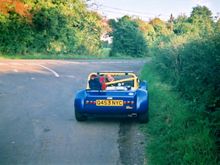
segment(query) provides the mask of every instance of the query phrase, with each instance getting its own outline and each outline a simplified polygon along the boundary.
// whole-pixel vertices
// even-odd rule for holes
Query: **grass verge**
[[[110,57],[107,55],[74,55],[58,54],[35,54],[19,55],[4,55],[0,54],[0,59],[56,59],[61,60],[61,59],[65,60],[72,59],[103,59],[131,59],[129,60],[138,59],[144,59],[142,58],[137,58],[125,56],[111,57]]]
[[[109,56],[102,55],[98,56],[88,55],[78,55],[62,54],[39,54],[35,53],[35,54],[17,55],[19,54],[15,55],[14,54],[12,55],[4,55],[6,54],[2,55],[1,53],[0,58],[5,59],[95,59],[99,58],[101,59],[106,58]]]
[[[173,88],[173,87],[163,82],[162,81],[159,74],[157,72],[152,63],[144,66],[141,74],[141,78],[147,80],[149,84],[149,90],[150,98],[149,102],[150,114],[150,120],[148,124],[140,126],[147,138],[146,155],[149,165],[218,165],[217,159],[215,146],[214,139],[211,135],[209,126],[208,121],[204,120],[203,116],[201,111],[198,111],[199,107],[190,102],[183,99]]]

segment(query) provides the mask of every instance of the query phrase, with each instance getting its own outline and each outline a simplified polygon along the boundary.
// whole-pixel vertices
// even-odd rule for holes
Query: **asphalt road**
[[[128,70],[139,72],[145,61],[134,61],[116,60],[112,61],[106,60],[98,60],[83,61],[77,60],[73,61],[55,60],[0,60],[0,164],[3,165],[67,165],[71,164],[76,165],[103,165],[107,164],[111,165],[130,164],[144,164],[144,158],[143,152],[144,141],[143,136],[138,129],[138,123],[132,120],[108,119],[91,119],[85,122],[77,122],[74,117],[73,100],[75,94],[77,90],[85,88],[88,73],[95,71],[119,70],[123,71]]]

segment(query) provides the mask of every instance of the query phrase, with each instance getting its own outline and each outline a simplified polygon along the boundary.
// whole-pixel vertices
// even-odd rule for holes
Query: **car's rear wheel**
[[[138,117],[138,121],[141,123],[147,123],[149,121],[149,117],[148,110],[147,112],[139,114]]]
[[[87,120],[87,117],[81,113],[76,111],[75,109],[75,117],[77,121],[83,121]]]

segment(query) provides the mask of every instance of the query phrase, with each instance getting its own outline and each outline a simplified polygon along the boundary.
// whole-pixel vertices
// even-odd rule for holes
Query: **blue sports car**
[[[148,113],[148,100],[149,102],[147,85],[146,81],[140,81],[136,75],[132,72],[128,71],[119,72],[121,71],[114,72],[113,71],[109,72],[105,72],[89,73],[88,80],[86,89],[81,90],[77,92],[74,102],[75,113],[75,117],[77,121],[85,121],[88,117],[92,115],[99,116],[119,116],[133,117],[137,117],[141,123],[147,123],[149,118]]]

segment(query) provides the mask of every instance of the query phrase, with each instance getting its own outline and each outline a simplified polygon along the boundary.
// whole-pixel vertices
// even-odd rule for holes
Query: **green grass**
[[[159,75],[153,65],[154,64],[148,64],[144,66],[142,71],[141,78],[147,80],[149,84],[149,90],[150,98],[149,102],[150,114],[150,120],[148,124],[140,126],[144,132],[146,136],[147,143],[146,150],[146,157],[149,165],[213,165],[217,165],[217,156],[215,150],[214,137],[211,136],[209,127],[208,126],[208,121],[204,120],[203,116],[199,110],[198,112],[198,107],[190,102],[183,99],[173,88],[173,87],[165,83],[161,80]]]
[[[62,54],[40,54],[34,53],[36,54],[18,55],[20,54],[6,55],[0,55],[0,58],[11,59],[95,59],[100,58],[100,59],[104,58],[108,58],[108,56],[106,55],[78,55]]]
[[[106,51],[108,50],[103,50],[104,52],[100,55],[80,55],[62,54],[36,54],[38,53],[33,54],[21,55],[17,54],[7,55],[0,54],[0,59],[130,59],[130,60],[134,59],[138,59],[138,58],[137,58],[126,56],[109,57],[108,53]],[[139,59],[143,59],[144,58],[140,58]]]
[[[96,55],[85,55],[67,54],[49,54],[35,53],[22,55],[18,54],[1,54],[0,52],[0,59],[67,59],[65,60],[72,59],[110,59],[108,60],[115,59],[127,59],[131,60],[138,59],[150,58],[148,57],[140,57],[140,58],[128,56],[129,55],[120,55],[112,57],[109,56],[110,48],[103,48],[99,50]]]

